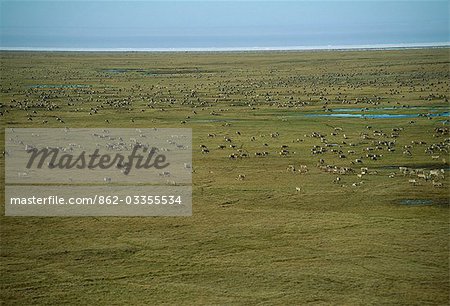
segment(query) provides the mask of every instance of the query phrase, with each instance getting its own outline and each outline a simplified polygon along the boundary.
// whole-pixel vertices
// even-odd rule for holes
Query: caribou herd
[[[374,129],[370,126],[366,126],[364,130],[355,135],[349,135],[351,131],[344,133],[343,127],[334,127],[328,135],[324,132],[314,131],[299,138],[291,140],[286,139],[286,144],[278,145],[272,144],[270,139],[281,140],[285,137],[278,132],[247,136],[240,132],[235,134],[243,137],[233,138],[224,134],[222,143],[217,145],[217,149],[210,151],[205,144],[200,145],[201,153],[206,154],[218,154],[231,160],[238,160],[250,158],[285,158],[290,161],[294,158],[301,162],[296,164],[288,163],[286,167],[287,172],[308,175],[311,167],[317,169],[316,172],[334,175],[333,182],[343,187],[349,186],[354,187],[363,186],[369,176],[383,176],[389,179],[404,179],[412,186],[416,186],[428,184],[433,187],[438,188],[444,187],[445,176],[448,169],[448,163],[444,156],[448,156],[450,145],[449,130],[446,126],[437,128],[433,131],[436,139],[435,143],[428,143],[422,140],[413,140],[408,144],[400,144],[404,127],[395,127],[386,132],[381,129]],[[419,148],[430,158],[430,165],[426,168],[399,165],[383,166],[378,166],[377,162],[390,155],[396,156],[398,147],[401,147],[400,154],[409,158],[413,158]],[[303,152],[296,144],[302,145],[309,139],[316,139],[318,143],[311,146],[308,156],[299,155],[296,151]],[[266,151],[253,151],[246,149],[259,140],[260,146],[266,148]],[[349,184],[342,184],[342,176],[354,177],[355,181]],[[321,156],[314,167],[309,156]],[[240,173],[237,179],[243,181],[247,177],[245,173]],[[216,138],[221,135],[208,133],[207,138]],[[337,162],[340,160],[339,164],[326,163],[325,159]],[[227,155],[221,152],[231,150]],[[301,191],[301,187],[296,187],[297,192]],[[295,152],[290,146],[295,146]],[[289,141],[295,145],[288,145]]]
[[[417,64],[417,71],[404,73],[383,64],[362,69],[359,60],[354,67],[344,65],[331,68],[314,60],[314,69],[304,69],[303,63],[271,63],[267,69],[254,65],[236,67],[223,64],[224,71],[204,72],[200,69],[181,73],[179,69],[165,76],[149,75],[145,69],[113,69],[99,66],[105,63],[89,63],[96,68],[91,71],[45,65],[40,68],[40,75],[28,68],[11,69],[4,65],[2,72],[19,77],[27,76],[26,82],[1,82],[2,101],[0,105],[0,116],[10,125],[22,123],[32,127],[53,126],[121,126],[125,123],[131,126],[153,124],[154,120],[160,123],[193,128],[195,136],[203,143],[195,145],[194,151],[200,159],[222,160],[235,165],[253,159],[261,163],[275,159],[283,161],[278,169],[283,176],[302,175],[304,180],[313,175],[320,175],[339,186],[370,186],[369,176],[402,181],[412,187],[427,185],[437,188],[446,187],[445,175],[448,168],[449,126],[435,127],[426,138],[404,141],[407,130],[421,120],[433,118],[427,116],[404,122],[405,124],[387,128],[374,121],[363,127],[327,126],[313,127],[308,131],[298,131],[298,134],[288,133],[269,120],[266,132],[256,132],[247,125],[235,126],[231,120],[223,119],[225,115],[238,116],[242,111],[256,116],[260,109],[274,111],[295,112],[301,110],[331,112],[335,106],[357,106],[364,113],[379,105],[408,109],[408,95],[425,102],[449,103],[447,96],[449,75],[446,63],[441,70],[436,62],[432,71],[427,64]],[[242,184],[253,181],[252,174],[241,170],[236,179]],[[209,130],[203,135],[195,134],[199,118],[206,121]],[[427,162],[425,166],[414,163],[418,154],[425,154]],[[32,82],[63,83],[46,87],[32,86]],[[277,124],[286,125],[290,119],[282,118]],[[143,65],[130,59],[127,65]],[[81,86],[64,86],[79,81]],[[162,61],[161,65],[176,65]],[[387,159],[390,167],[384,167]]]

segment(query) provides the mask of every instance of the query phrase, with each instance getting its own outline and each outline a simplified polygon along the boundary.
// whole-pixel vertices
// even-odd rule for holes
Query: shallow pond
[[[186,74],[207,73],[211,73],[215,71],[211,71],[195,68],[159,68],[153,69],[131,68],[108,68],[100,70],[105,73],[117,74],[132,73],[139,73],[145,76],[158,76],[175,75]]]
[[[108,69],[104,69],[101,71],[108,73],[112,73],[117,74],[121,73],[134,72],[144,72],[144,70],[143,69],[127,68],[112,68]]]
[[[400,204],[405,205],[429,205],[433,204],[433,200],[427,199],[404,199],[400,201]]]
[[[40,85],[32,85],[28,87],[33,88],[87,88],[91,87],[90,85],[82,84],[50,84],[52,85],[46,84],[42,84]]]
[[[340,108],[330,109],[331,112],[367,112],[390,110],[401,110],[418,109],[422,109],[430,111],[441,111],[442,109],[447,110],[449,109],[449,106],[405,106],[397,107],[399,106],[395,106],[391,107],[387,107],[365,108]]]
[[[406,118],[415,118],[423,116],[423,114],[417,114],[419,113],[411,114],[360,114],[340,113],[330,114],[305,114],[304,117],[326,117],[349,118],[357,118],[380,119],[392,119],[399,118],[397,119]],[[425,115],[428,117],[450,117],[450,112],[443,112],[439,113],[434,113]]]

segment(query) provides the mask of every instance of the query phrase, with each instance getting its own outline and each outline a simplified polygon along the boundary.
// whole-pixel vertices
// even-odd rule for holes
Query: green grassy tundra
[[[0,52],[1,142],[4,147],[4,127],[185,127],[193,129],[193,215],[189,217],[0,217],[1,235],[1,304],[60,304],[247,304],[343,304],[347,305],[388,304],[444,305],[449,303],[449,151],[448,99],[450,54],[448,48],[435,49],[364,51],[187,53],[124,53]],[[349,114],[355,117],[329,116],[336,114]],[[210,150],[202,154],[201,144]],[[0,178],[4,189],[4,170]],[[2,191],[0,201],[4,205],[4,195]],[[5,169],[2,155],[0,167]]]

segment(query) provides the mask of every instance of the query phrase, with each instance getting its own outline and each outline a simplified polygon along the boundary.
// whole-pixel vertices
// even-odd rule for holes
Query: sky
[[[0,0],[0,47],[92,48],[208,48],[310,46],[356,45],[421,43],[449,42],[449,1],[287,1],[67,1],[10,1]]]

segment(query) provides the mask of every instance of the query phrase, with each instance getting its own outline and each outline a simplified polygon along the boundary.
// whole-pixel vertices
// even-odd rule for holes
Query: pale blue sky
[[[253,47],[380,44],[387,43],[408,43],[449,42],[449,1],[260,1],[160,1],[0,1],[0,47],[57,47],[142,48],[225,47]]]

